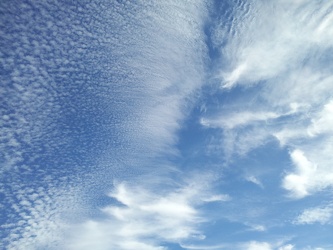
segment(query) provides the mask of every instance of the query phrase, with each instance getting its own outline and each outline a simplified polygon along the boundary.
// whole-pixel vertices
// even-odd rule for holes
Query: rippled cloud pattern
[[[0,248],[12,250],[58,249],[71,250],[176,250],[180,249],[293,250],[332,250],[333,210],[332,194],[333,180],[332,156],[333,148],[333,5],[330,1],[290,0],[234,0],[132,1],[124,0],[68,1],[62,0],[40,1],[23,0],[11,1],[5,0],[0,3]]]

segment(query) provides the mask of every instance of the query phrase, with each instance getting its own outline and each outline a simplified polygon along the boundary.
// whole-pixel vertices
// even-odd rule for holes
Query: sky
[[[0,8],[0,248],[11,250],[91,250],[328,250],[333,249],[333,159],[333,2],[321,0],[176,0],[155,1],[149,0],[84,0],[80,1],[58,0],[43,1],[21,0],[1,0]]]

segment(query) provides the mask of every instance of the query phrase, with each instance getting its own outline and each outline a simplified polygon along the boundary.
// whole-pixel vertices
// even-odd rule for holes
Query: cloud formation
[[[333,218],[333,209],[330,205],[325,207],[317,207],[306,209],[297,217],[294,223],[297,224],[312,224],[317,223],[324,224],[331,223]]]
[[[333,120],[332,75],[333,4],[326,1],[295,0],[213,1],[118,1],[103,0],[95,2],[85,1],[78,3],[58,0],[51,2],[0,2],[0,9],[4,10],[0,19],[0,56],[2,60],[0,97],[0,197],[4,202],[0,206],[0,248],[11,249],[167,249],[173,244],[188,249],[259,249],[290,250],[297,247],[284,240],[275,242],[270,240],[293,232],[284,229],[294,210],[282,209],[289,204],[301,212],[293,222],[298,229],[304,224],[330,225],[332,218],[331,206],[304,208],[305,197],[329,190],[333,186],[332,161]],[[214,168],[213,176],[224,176],[219,188],[229,188],[230,195],[214,193],[213,180],[204,174]],[[219,232],[205,241],[205,223],[212,218],[210,227]],[[198,173],[193,179],[175,175],[197,168]],[[113,188],[107,199],[104,194]],[[279,152],[277,157],[269,151]],[[292,201],[286,199],[285,190]],[[120,182],[113,185],[115,178]]]
[[[212,193],[207,182],[211,182],[211,178],[207,178],[200,176],[188,181],[179,186],[165,189],[160,186],[154,187],[141,186],[136,184],[132,185],[128,183],[118,183],[115,187],[114,191],[108,195],[118,203],[102,208],[103,216],[103,220],[91,220],[84,223],[73,228],[74,233],[70,233],[70,238],[68,246],[63,246],[67,249],[104,249],[108,248],[115,249],[168,249],[164,244],[171,243],[181,243],[182,241],[194,239],[200,240],[205,238],[200,229],[200,225],[209,219],[210,217],[200,212],[200,207],[209,202],[222,200]]]
[[[293,192],[293,194],[296,198],[300,198],[304,197],[309,194],[307,190],[311,187],[313,180],[313,176],[315,176],[317,167],[312,163],[305,157],[303,152],[299,150],[294,150],[291,154],[291,158],[295,165],[297,170],[296,174],[289,174],[284,178],[283,187],[288,190]]]
[[[1,153],[0,180],[0,191],[6,204],[0,208],[6,230],[1,231],[4,247],[16,249],[21,246],[27,249],[36,246],[50,248],[61,240],[61,231],[74,221],[68,218],[75,209],[75,218],[84,217],[95,209],[105,190],[110,188],[115,174],[120,179],[152,170],[152,165],[158,174],[169,171],[168,160],[161,160],[163,156],[172,157],[178,153],[176,147],[177,133],[187,112],[192,106],[192,97],[200,88],[204,79],[205,44],[203,27],[209,5],[202,1],[190,2],[164,1],[160,4],[153,1],[140,1],[133,3],[126,1],[108,1],[73,3],[59,0],[52,2],[0,2],[3,13],[0,19],[1,28],[0,53],[4,66],[1,76],[0,105],[0,149]],[[30,195],[39,196],[34,200],[30,200]],[[51,201],[57,202],[56,207]]]
[[[250,3],[237,2],[226,15],[226,19],[231,18],[229,23],[216,21],[213,33],[213,44],[220,52],[222,58],[218,58],[220,67],[215,73],[215,79],[220,80],[221,87],[215,95],[228,96],[228,102],[220,98],[221,105],[218,109],[207,102],[206,109],[201,119],[201,124],[206,127],[221,130],[219,139],[215,139],[215,143],[220,143],[221,151],[229,157],[243,155],[268,143],[277,140],[283,149],[290,151],[290,160],[296,167],[296,172],[288,174],[283,178],[282,185],[294,198],[300,198],[324,190],[333,184],[330,155],[333,128],[332,123],[332,88],[333,76],[330,68],[333,58],[328,55],[333,47],[329,41],[333,38],[333,28],[330,24],[332,4],[324,1],[295,1],[291,3],[283,0],[266,2],[258,0]]]

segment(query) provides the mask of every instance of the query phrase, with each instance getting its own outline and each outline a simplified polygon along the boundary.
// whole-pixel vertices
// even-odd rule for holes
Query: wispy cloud
[[[333,3],[325,1],[281,0],[227,1],[231,8],[214,14],[216,5],[204,1],[106,1],[73,4],[65,1],[17,3],[1,2],[0,7],[4,10],[0,22],[4,29],[0,29],[0,54],[3,64],[0,111],[0,150],[1,154],[0,191],[5,204],[0,206],[4,224],[0,226],[1,247],[9,249],[128,249],[157,250],[168,249],[168,243],[177,244],[186,249],[269,249],[288,250],[296,248],[287,242],[273,243],[266,239],[246,239],[240,242],[195,245],[206,237],[200,227],[212,216],[204,208],[210,202],[233,202],[225,218],[231,213],[238,224],[250,228],[251,234],[267,234],[271,226],[258,219],[269,213],[268,208],[245,188],[268,194],[271,183],[250,169],[236,181],[242,182],[241,186],[232,185],[232,190],[243,198],[216,193],[211,185],[214,178],[206,177],[203,166],[195,177],[179,182],[164,176],[181,172],[184,162],[169,163],[181,155],[177,146],[182,128],[196,101],[203,86],[210,89],[208,75],[220,84],[213,97],[205,92],[200,97],[202,104],[200,124],[210,132],[219,154],[218,159],[209,159],[206,168],[213,160],[215,165],[227,165],[233,157],[246,156],[249,152],[275,139],[289,158],[275,173],[292,198],[302,198],[333,186],[332,161],[333,120],[332,75]],[[293,223],[298,224],[329,224],[332,217],[330,206],[304,209]],[[211,73],[207,62],[215,64]],[[107,199],[103,194],[113,188]],[[213,175],[223,175],[221,168]],[[212,98],[220,103],[211,106]],[[120,181],[113,187],[115,177]],[[213,19],[206,22],[210,13]],[[254,188],[249,182],[262,188]],[[105,199],[113,205],[105,205]]]
[[[218,200],[211,190],[207,182],[211,182],[211,178],[201,176],[185,182],[177,187],[163,188],[159,185],[155,187],[138,184],[120,183],[116,185],[114,190],[109,196],[119,204],[112,205],[102,208],[104,215],[102,220],[91,220],[79,225],[73,229],[74,233],[70,233],[69,245],[63,247],[70,249],[104,249],[108,248],[117,249],[168,249],[162,244],[169,243],[181,243],[183,240],[204,239],[205,237],[200,230],[200,224],[209,220],[209,216],[205,215],[200,212],[200,207],[206,203]]]
[[[294,245],[289,244],[278,248],[278,250],[291,250],[295,249],[294,246]]]
[[[266,242],[252,241],[245,244],[244,245],[244,249],[249,250],[287,250],[291,250],[295,249],[293,244],[286,244],[282,242],[276,242],[272,243]]]
[[[217,245],[207,246],[201,245],[203,246],[197,245],[199,246],[193,245],[183,245],[184,250],[185,249],[191,249],[195,250],[195,249],[199,250],[212,249],[218,249],[220,250],[225,249],[246,250],[291,250],[295,249],[293,245],[289,244],[285,245],[284,243],[273,243],[261,241],[248,241],[250,242],[240,243],[229,244]]]
[[[158,175],[169,170],[161,156],[177,154],[176,144],[178,131],[192,102],[192,97],[203,83],[206,54],[205,38],[203,28],[208,6],[204,1],[190,2],[164,1],[160,4],[153,1],[140,1],[133,3],[122,1],[102,1],[94,3],[71,4],[58,1],[51,4],[46,2],[34,3],[0,3],[4,13],[0,21],[2,25],[0,54],[5,66],[1,79],[1,85],[0,150],[5,155],[1,161],[0,176],[6,203],[4,207],[6,229],[3,236],[6,248],[17,249],[19,245],[26,249],[36,246],[51,248],[50,244],[61,241],[58,236],[72,221],[66,218],[76,209],[76,218],[85,217],[87,210],[94,209],[96,200],[111,186],[115,175],[122,179],[133,173],[140,174],[153,166]],[[191,206],[186,203],[164,203],[148,208],[162,213],[159,206],[169,205],[181,209],[192,219]],[[137,241],[129,249],[147,249]],[[37,200],[30,200],[30,195],[37,195]],[[44,192],[38,192],[39,188],[49,189]],[[93,221],[88,228],[95,227]]]
[[[233,113],[228,116],[229,115],[221,115],[216,119],[208,119],[202,118],[201,120],[201,124],[208,127],[221,127],[227,129],[232,129],[239,126],[252,124],[256,122],[267,121],[271,119],[274,119],[279,117],[279,115],[272,112],[247,112],[241,111],[243,112]]]
[[[230,23],[216,22],[213,34],[213,42],[215,47],[220,49],[221,56],[220,67],[214,76],[222,82],[220,92],[228,96],[228,103],[221,99],[222,104],[218,109],[206,107],[206,111],[200,122],[205,127],[221,129],[220,140],[215,138],[216,142],[221,144],[221,149],[228,156],[246,155],[250,151],[257,148],[274,139],[279,141],[281,147],[290,151],[290,158],[296,167],[296,172],[287,174],[283,180],[283,187],[291,192],[292,196],[300,198],[321,191],[333,184],[331,172],[328,167],[331,163],[330,154],[332,135],[332,90],[331,86],[333,77],[330,67],[333,58],[327,55],[332,48],[330,41],[333,37],[333,29],[330,25],[332,4],[327,2],[296,1],[290,2],[280,0],[272,2],[266,2],[257,0],[250,3],[239,3],[232,6],[232,15],[228,13],[232,18]]]
[[[245,246],[247,250],[271,250],[273,249],[271,245],[269,243],[265,242],[259,242],[254,241],[247,243]]]
[[[333,218],[333,210],[332,206],[327,206],[325,207],[317,207],[306,209],[295,219],[294,223],[297,224],[312,224],[317,223],[324,224],[331,223]]]
[[[246,176],[245,179],[250,182],[255,184],[261,188],[264,188],[264,186],[260,180],[256,177],[252,175],[248,175],[250,176]]]
[[[223,49],[223,54],[230,64],[231,71],[222,71],[221,75],[224,77],[224,86],[229,88],[237,84],[254,84],[259,81],[273,78],[297,67],[313,47],[320,44],[324,50],[330,46],[329,39],[332,35],[332,28],[327,24],[330,17],[329,10],[332,4],[320,2],[310,2],[306,1],[290,3],[285,1],[266,2],[260,1],[255,1],[250,3],[235,5],[234,11],[235,16],[228,33],[223,33],[226,29],[222,28],[216,29],[216,44],[218,45],[223,38],[222,36],[228,36],[230,42]],[[222,23],[217,25],[226,26]]]

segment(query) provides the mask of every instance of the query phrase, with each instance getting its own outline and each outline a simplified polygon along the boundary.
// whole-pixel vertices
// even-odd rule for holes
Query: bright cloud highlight
[[[333,216],[333,209],[330,205],[326,207],[320,207],[310,208],[305,210],[296,218],[295,223],[298,224],[310,224],[317,223],[324,224],[332,222]]]
[[[212,194],[209,185],[211,178],[206,178],[200,179],[196,178],[178,187],[164,189],[160,187],[152,187],[136,185],[130,185],[130,183],[120,183],[115,186],[115,190],[108,196],[120,204],[111,205],[103,208],[103,221],[91,220],[77,226],[71,234],[72,239],[69,243],[69,249],[104,249],[108,248],[121,250],[122,249],[169,249],[163,243],[180,243],[185,240],[194,239],[200,240],[205,238],[200,229],[200,224],[208,221],[210,217],[200,212],[200,207],[208,202],[214,202],[223,200],[220,196]]]

